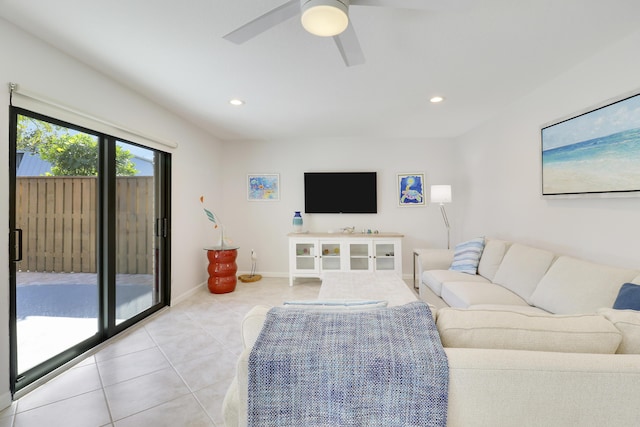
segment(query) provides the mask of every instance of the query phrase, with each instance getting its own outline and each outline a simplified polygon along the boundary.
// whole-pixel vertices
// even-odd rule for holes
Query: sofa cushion
[[[522,305],[527,307],[528,303],[514,293],[503,287],[498,285],[486,282],[446,282],[443,284],[441,297],[449,306],[454,307],[465,308],[471,305],[487,304]]]
[[[554,263],[539,283],[531,297],[531,302],[536,306],[553,313],[562,314],[595,313],[600,307],[612,307],[621,285],[635,277],[638,273],[634,270],[606,266],[567,256],[560,256]]]
[[[485,239],[485,246],[482,253],[478,267],[478,274],[488,279],[488,280],[492,282],[506,252],[510,245],[510,242],[494,239]]]
[[[608,308],[601,308],[598,312],[607,318],[622,334],[622,340],[617,352],[623,354],[640,354],[640,312],[633,310],[619,310]]]
[[[631,283],[624,283],[620,289],[616,299],[613,305],[613,308],[622,310],[627,309],[636,310],[640,310],[640,285],[635,284]]]
[[[457,244],[454,249],[454,257],[451,265],[449,269],[454,271],[458,271],[472,275],[476,275],[478,264],[484,248],[484,237],[481,237]]]
[[[469,281],[486,283],[490,281],[479,275],[471,275],[460,272],[448,270],[430,270],[423,272],[421,279],[423,283],[427,285],[436,295],[441,296],[442,284],[446,282]]]
[[[516,243],[509,248],[502,261],[493,279],[493,283],[501,285],[515,293],[529,303],[531,303],[531,296],[540,281],[551,265],[555,258],[555,254],[551,252]]]
[[[579,353],[601,353],[614,354],[622,339],[621,333],[604,317],[598,314],[589,314],[565,316],[546,314],[536,314],[494,310],[466,310],[451,308],[444,308],[438,311],[437,327],[444,347],[503,349]]]

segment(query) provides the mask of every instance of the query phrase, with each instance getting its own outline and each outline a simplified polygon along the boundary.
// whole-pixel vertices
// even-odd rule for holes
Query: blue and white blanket
[[[413,302],[406,305],[358,312],[325,311],[278,307],[271,309],[250,355],[248,369],[248,426],[302,426],[306,427],[329,426],[378,426],[383,427],[404,426],[445,426],[448,396],[448,363],[428,306],[422,302]]]

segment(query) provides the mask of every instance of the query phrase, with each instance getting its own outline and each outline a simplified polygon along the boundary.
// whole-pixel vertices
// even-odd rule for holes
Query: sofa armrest
[[[418,249],[414,250],[419,254],[419,260],[418,264],[420,275],[420,277],[423,271],[434,270],[445,270],[449,268],[453,260],[454,253],[454,249],[445,249],[430,248],[426,249]]]
[[[640,414],[637,409],[640,405],[640,355],[613,355],[504,350],[445,348],[449,364],[449,402],[447,426],[503,426],[516,424],[520,426],[564,426],[569,425],[592,426],[614,425],[623,426],[640,425]]]
[[[260,333],[268,312],[272,308],[264,305],[257,305],[252,308],[245,316],[242,321],[241,331],[244,347],[246,349],[251,349],[252,348]]]
[[[222,413],[226,427],[246,427],[248,423],[248,363],[253,344],[252,343],[250,348],[246,348],[240,355],[237,363],[236,374],[232,381],[230,386],[227,391],[222,406]]]

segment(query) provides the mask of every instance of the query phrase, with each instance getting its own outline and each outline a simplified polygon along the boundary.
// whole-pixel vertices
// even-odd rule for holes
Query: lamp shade
[[[431,203],[451,203],[452,199],[451,185],[431,185]]]
[[[301,18],[301,22],[306,31],[314,35],[326,37],[338,35],[346,29],[349,23],[348,14],[348,0],[302,0],[301,9],[302,13]]]

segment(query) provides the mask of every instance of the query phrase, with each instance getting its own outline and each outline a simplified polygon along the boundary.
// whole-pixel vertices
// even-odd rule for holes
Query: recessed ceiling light
[[[246,103],[242,100],[238,99],[232,99],[228,102],[232,105],[237,106],[241,106],[245,104]]]
[[[430,97],[430,102],[433,103],[439,103],[445,100],[444,99],[442,96],[435,96],[431,98]]]

